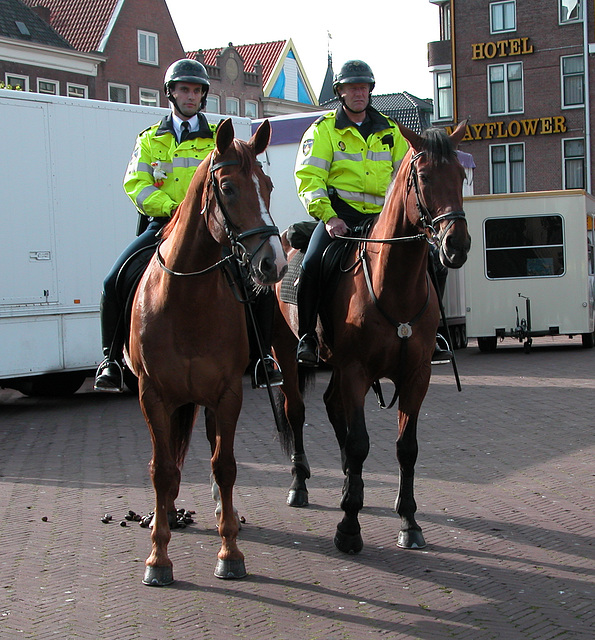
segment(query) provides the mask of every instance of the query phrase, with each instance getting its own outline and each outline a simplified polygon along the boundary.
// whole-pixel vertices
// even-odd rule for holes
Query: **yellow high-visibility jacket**
[[[214,147],[214,133],[217,126],[208,123],[204,115],[199,113],[199,131],[191,133],[187,139],[178,145],[174,132],[171,115],[140,133],[137,138],[135,147],[124,178],[124,189],[141,214],[153,217],[170,216],[184,198],[197,167]]]
[[[329,197],[329,188],[334,189],[339,197],[358,211],[365,214],[376,214],[381,211],[386,193],[394,172],[408,149],[408,143],[402,135],[396,123],[371,107],[367,111],[372,123],[372,131],[365,141],[356,125],[350,121],[341,107],[326,114],[313,123],[303,136],[296,160],[295,177],[299,196],[310,215],[324,222],[337,215],[333,209]]]

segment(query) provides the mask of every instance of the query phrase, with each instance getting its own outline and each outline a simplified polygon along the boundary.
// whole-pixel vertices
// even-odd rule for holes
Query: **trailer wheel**
[[[491,336],[487,337],[478,337],[477,340],[480,351],[485,352],[492,352],[496,351],[497,345],[497,340],[496,336]]]
[[[467,348],[468,344],[468,340],[466,332],[466,325],[464,324],[460,326],[461,336],[461,348]]]
[[[87,376],[85,372],[79,371],[70,372],[52,373],[20,379],[14,387],[23,394],[32,397],[50,397],[69,396],[77,392],[84,382]]]
[[[594,347],[595,345],[595,333],[583,333],[585,334],[581,334],[583,348],[587,348],[589,349]]]

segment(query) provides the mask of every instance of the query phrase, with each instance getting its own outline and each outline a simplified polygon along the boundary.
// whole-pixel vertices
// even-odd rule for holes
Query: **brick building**
[[[461,149],[472,154],[476,163],[475,194],[523,192],[581,188],[591,192],[592,168],[590,149],[594,117],[590,88],[594,81],[595,25],[595,3],[579,0],[428,0],[440,8],[440,41],[428,44],[429,67],[434,76],[434,125],[449,126],[468,117],[469,123]]]

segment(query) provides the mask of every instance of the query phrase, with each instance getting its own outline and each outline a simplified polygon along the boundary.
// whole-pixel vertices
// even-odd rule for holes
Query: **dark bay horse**
[[[317,329],[322,359],[332,367],[332,375],[324,396],[326,409],[340,447],[345,478],[341,501],[344,517],[337,527],[335,544],[342,552],[357,553],[363,546],[358,515],[363,505],[362,467],[370,449],[364,414],[365,396],[374,382],[386,377],[392,380],[398,392],[398,429],[396,441],[396,454],[400,470],[400,483],[395,508],[401,519],[398,547],[421,548],[426,544],[414,516],[416,509],[413,484],[418,447],[416,434],[418,415],[430,382],[431,362],[439,319],[439,306],[437,295],[428,275],[429,242],[439,246],[441,263],[450,268],[459,268],[465,263],[470,243],[463,207],[462,187],[465,174],[455,151],[464,134],[466,124],[462,122],[449,137],[443,130],[430,129],[421,136],[404,127],[400,128],[410,147],[388,192],[384,207],[375,221],[367,238],[354,241],[351,256],[330,299],[323,300]],[[303,438],[305,408],[302,394],[303,380],[295,362],[297,323],[297,307],[281,300],[281,286],[276,285],[280,310],[274,343],[276,356],[284,372],[283,403],[288,450],[292,453],[292,481],[287,504],[298,507],[308,505],[306,481],[310,474]],[[295,252],[288,245],[284,234],[283,238],[289,260]]]
[[[175,522],[175,501],[178,494],[182,469],[198,407],[205,407],[207,437],[210,444],[212,471],[220,496],[219,532],[222,542],[215,573],[219,578],[240,578],[246,575],[243,555],[236,544],[239,523],[232,504],[232,493],[236,475],[234,436],[242,402],[242,377],[249,361],[249,348],[244,309],[230,285],[235,271],[243,269],[258,286],[271,286],[283,276],[287,266],[278,231],[269,213],[271,182],[255,158],[266,149],[270,139],[270,124],[266,120],[247,143],[234,139],[233,123],[228,119],[219,126],[216,136],[216,148],[198,167],[185,198],[164,231],[163,238],[141,281],[133,304],[128,360],[139,381],[139,401],[152,438],[153,452],[150,468],[156,499],[151,538],[152,550],[146,562],[144,584],[160,586],[173,583],[173,571],[167,548],[171,536],[169,522]],[[227,247],[228,255],[223,257],[222,247]]]

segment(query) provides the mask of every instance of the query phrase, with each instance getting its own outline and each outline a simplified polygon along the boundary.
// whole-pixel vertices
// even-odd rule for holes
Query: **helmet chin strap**
[[[368,98],[368,102],[364,109],[357,111],[354,110],[348,107],[345,102],[344,97],[340,95],[339,99],[344,109],[345,109],[354,114],[357,114],[364,113],[371,104],[371,93],[370,93]]]

